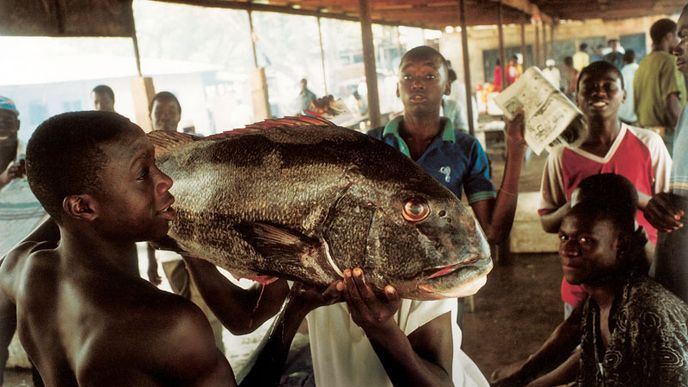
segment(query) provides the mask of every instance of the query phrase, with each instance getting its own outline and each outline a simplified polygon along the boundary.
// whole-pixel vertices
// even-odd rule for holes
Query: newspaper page
[[[573,147],[580,145],[585,138],[587,127],[580,111],[566,96],[547,80],[537,67],[529,67],[517,81],[502,92],[495,98],[495,102],[502,110],[507,119],[512,119],[518,111],[523,110],[525,122],[525,139],[533,151],[538,155],[544,150],[563,143]]]

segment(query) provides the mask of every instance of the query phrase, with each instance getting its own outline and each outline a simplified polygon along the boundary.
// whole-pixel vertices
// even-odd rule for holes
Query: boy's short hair
[[[177,98],[173,93],[166,91],[162,91],[155,94],[155,95],[151,101],[149,107],[149,114],[152,114],[155,101],[160,100],[169,100],[174,101],[176,105],[181,116],[182,110],[181,106]]]
[[[677,25],[672,19],[664,18],[657,21],[651,26],[650,30],[650,34],[653,44],[659,44],[664,37],[669,33],[676,33]]]
[[[98,192],[102,187],[101,171],[108,160],[100,145],[117,138],[126,127],[133,125],[127,118],[114,112],[90,111],[65,113],[52,117],[40,124],[31,137],[27,146],[26,157],[26,173],[31,190],[49,214],[60,223],[62,219],[62,202],[66,196]]]
[[[589,176],[581,181],[578,186],[578,203],[589,202],[596,202],[608,207],[612,207],[626,213],[631,217],[635,217],[639,200],[636,188],[633,185],[628,179],[621,175],[610,173],[604,173]]]
[[[584,75],[589,75],[595,73],[604,73],[608,71],[612,71],[616,73],[621,82],[622,89],[625,89],[624,80],[620,70],[612,64],[606,61],[597,61],[590,64],[581,70],[577,80],[577,90],[580,90],[580,83]]]
[[[580,51],[584,51],[588,48],[588,44],[586,43],[581,43],[579,46]]]
[[[109,96],[114,103],[115,100],[115,96],[113,91],[109,86],[105,85],[98,85],[92,89],[92,92],[95,93],[101,94],[105,94]]]
[[[633,63],[635,60],[635,51],[631,49],[627,49],[624,54],[623,57],[624,64],[625,63]]]
[[[433,48],[428,46],[418,46],[406,52],[402,57],[400,61],[399,68],[400,69],[406,60],[411,59],[415,60],[420,59],[428,59],[440,61],[447,77],[449,76],[448,73],[449,69],[447,65],[447,61],[441,53]]]

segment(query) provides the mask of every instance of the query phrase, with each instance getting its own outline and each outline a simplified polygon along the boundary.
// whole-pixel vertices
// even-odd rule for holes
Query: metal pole
[[[475,132],[473,119],[472,96],[472,86],[470,72],[470,64],[468,48],[467,27],[465,13],[464,0],[458,0],[459,5],[461,32],[463,57],[466,97],[467,119],[468,119],[469,133],[474,136]]]
[[[321,63],[322,71],[324,86],[325,95],[328,95],[327,78],[325,60],[325,55],[324,51],[323,38],[321,26],[321,17],[317,16],[317,22],[319,38],[320,49],[321,57]]]
[[[505,83],[506,79],[506,60],[504,47],[503,24],[503,14],[502,1],[500,0],[498,4],[498,29],[499,47],[500,65],[502,84],[502,89],[504,89],[506,85]]]
[[[381,121],[379,103],[379,97],[378,93],[374,46],[369,7],[368,0],[359,0],[359,10],[361,27],[364,62],[366,80],[368,95],[368,109],[370,122],[372,127],[376,127],[381,126]]]

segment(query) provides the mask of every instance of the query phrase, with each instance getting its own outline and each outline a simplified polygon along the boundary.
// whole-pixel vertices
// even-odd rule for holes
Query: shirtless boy
[[[0,268],[0,296],[16,305],[17,329],[22,343],[48,386],[234,386],[235,382],[230,365],[215,346],[209,324],[199,309],[182,297],[161,291],[141,278],[124,253],[137,241],[156,240],[166,235],[169,221],[174,218],[173,197],[169,192],[173,181],[155,166],[153,147],[141,129],[122,116],[106,112],[79,112],[59,115],[47,120],[36,129],[27,147],[27,174],[31,189],[52,218],[8,255]]]

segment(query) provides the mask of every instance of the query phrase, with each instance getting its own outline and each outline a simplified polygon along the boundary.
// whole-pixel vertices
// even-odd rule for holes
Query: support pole
[[[543,52],[543,56],[542,61],[544,66],[545,61],[549,58],[550,54],[550,48],[547,30],[548,30],[547,26],[544,22],[542,25],[542,30]]]
[[[325,95],[328,95],[327,78],[325,60],[325,55],[324,48],[322,31],[321,26],[321,17],[318,16],[317,19],[318,32],[321,57],[321,65],[324,87]]]
[[[458,0],[459,5],[461,32],[462,48],[463,54],[464,74],[466,94],[466,101],[467,117],[469,129],[469,133],[473,136],[475,135],[474,120],[473,121],[472,88],[469,54],[468,49],[467,27],[466,23],[465,8],[464,0]],[[503,84],[507,80],[503,79]],[[505,64],[501,65],[505,67]]]
[[[523,60],[523,67],[524,69],[528,67],[527,60],[527,51],[526,40],[525,25],[525,21],[521,21],[521,52]]]
[[[497,20],[498,28],[498,35],[499,51],[501,75],[502,83],[502,89],[506,88],[506,58],[504,46],[503,25],[503,10],[502,1],[500,0],[498,4],[498,22]]]
[[[377,80],[374,45],[373,38],[368,0],[359,0],[359,10],[361,27],[364,62],[368,99],[368,112],[371,125],[373,128],[381,126],[381,121],[379,103],[379,97],[377,85]]]
[[[537,21],[536,20],[534,25],[535,43],[535,50],[534,48],[535,53],[534,58],[535,56],[534,65],[541,67],[540,54],[541,47],[540,46],[540,30],[539,25]]]
[[[250,34],[252,53],[254,65],[254,68],[258,68],[257,53],[257,51],[255,41],[255,34],[252,16],[252,12],[250,9],[247,11],[248,15]]]

